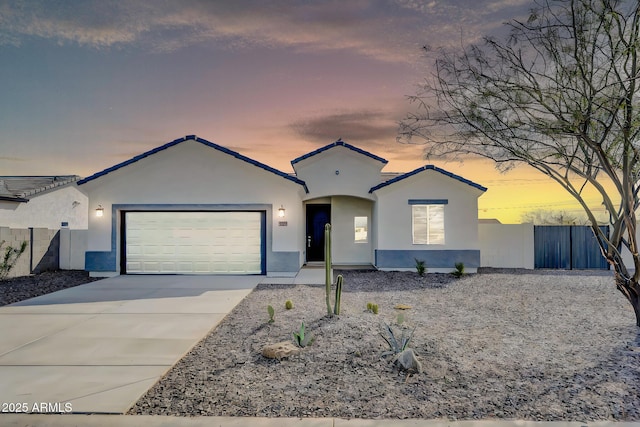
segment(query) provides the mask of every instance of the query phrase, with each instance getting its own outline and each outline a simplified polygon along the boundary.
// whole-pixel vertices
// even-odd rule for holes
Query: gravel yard
[[[341,316],[325,317],[324,286],[260,285],[131,409],[132,414],[374,418],[411,418],[563,420],[578,421],[602,420],[639,421],[640,413],[640,339],[633,312],[626,300],[615,290],[610,272],[494,270],[484,268],[482,273],[457,279],[447,274],[428,274],[422,279],[412,272],[370,272],[344,271],[345,283]],[[82,271],[57,271],[0,282],[0,306],[95,280]],[[380,356],[388,347],[380,335],[383,321],[397,329],[416,330],[410,346],[415,349],[424,368],[421,373],[407,373]],[[298,355],[278,361],[260,355],[263,345],[288,340],[303,320],[316,340]],[[275,323],[268,323],[267,304],[275,306]],[[379,315],[366,311],[368,301],[379,304]],[[294,302],[293,310],[283,308],[287,298]],[[406,311],[394,309],[398,303],[412,306]],[[405,317],[401,326],[397,325],[399,312]]]
[[[10,304],[49,293],[91,282],[99,279],[89,277],[88,272],[75,270],[56,271],[44,272],[40,274],[20,277],[8,279],[0,282],[0,306]]]
[[[341,316],[325,317],[324,286],[260,285],[131,409],[131,414],[372,418],[411,418],[565,420],[640,420],[640,343],[633,312],[627,301],[615,290],[611,273],[559,272],[489,271],[456,279],[446,274],[429,274],[423,278],[412,272],[346,272]],[[398,303],[412,306],[403,312],[404,323],[396,328],[416,329],[411,343],[425,370],[410,375],[380,356],[388,347],[379,334],[383,321],[395,326],[400,310],[393,309]],[[298,355],[280,361],[262,357],[261,348],[268,344],[290,339],[303,321],[316,340]],[[275,307],[275,323],[268,323],[267,303]],[[366,311],[367,301],[379,304],[379,315]],[[286,299],[293,300],[293,310],[284,309]]]

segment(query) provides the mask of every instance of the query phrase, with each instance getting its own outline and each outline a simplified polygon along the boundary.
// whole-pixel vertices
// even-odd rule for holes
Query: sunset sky
[[[390,160],[384,171],[405,172],[425,164],[420,146],[396,143],[397,124],[411,108],[406,96],[416,93],[416,85],[430,74],[431,64],[421,47],[455,47],[479,41],[483,35],[504,34],[503,21],[526,17],[533,3],[529,0],[425,0],[245,1],[185,0],[147,1],[0,0],[0,175],[91,174],[184,135],[194,134],[290,173],[290,160],[339,138]],[[568,195],[537,173],[523,167],[502,176],[487,161],[469,160],[462,164],[428,161],[490,188],[480,199],[480,218],[497,218],[504,222],[519,222],[522,211],[541,209],[579,211]],[[601,202],[594,196],[594,207]]]

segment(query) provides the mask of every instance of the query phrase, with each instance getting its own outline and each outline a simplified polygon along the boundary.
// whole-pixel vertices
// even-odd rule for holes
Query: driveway
[[[265,276],[118,276],[67,289],[0,308],[0,396],[1,412],[24,410],[32,412],[123,413],[202,338],[262,280]]]

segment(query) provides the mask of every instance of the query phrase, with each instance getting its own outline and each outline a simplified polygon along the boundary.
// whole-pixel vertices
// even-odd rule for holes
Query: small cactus
[[[293,307],[293,302],[290,300],[286,300],[285,303],[285,307],[287,310],[291,310]]]
[[[274,323],[275,319],[275,311],[273,307],[274,306],[269,305],[268,304],[267,309],[269,316],[269,323]]]
[[[373,302],[368,302],[366,308],[367,306],[367,311],[372,313],[374,314],[378,314],[378,310],[379,310],[378,304],[372,303]]]

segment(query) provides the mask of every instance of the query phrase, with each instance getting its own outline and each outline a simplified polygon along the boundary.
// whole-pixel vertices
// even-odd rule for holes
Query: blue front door
[[[324,261],[324,230],[325,224],[330,223],[331,213],[330,215],[331,206],[327,204],[306,204],[306,211],[307,247],[306,249],[307,253],[306,260],[309,262],[320,261]]]

